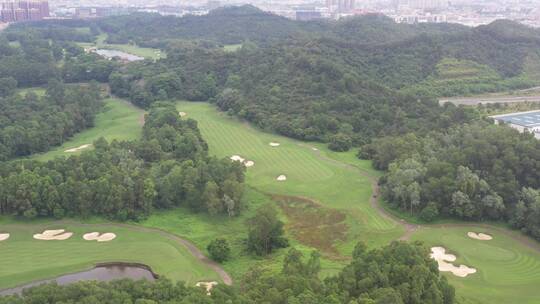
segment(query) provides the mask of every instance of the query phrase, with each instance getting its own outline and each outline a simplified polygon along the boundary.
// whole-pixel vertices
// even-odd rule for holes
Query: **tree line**
[[[60,157],[45,163],[27,160],[0,163],[0,214],[21,216],[26,218],[43,217],[87,216],[97,215],[117,220],[137,220],[147,217],[154,209],[169,208],[182,206],[197,212],[206,212],[213,215],[222,214],[234,216],[242,210],[242,202],[244,169],[241,164],[225,159],[220,160],[208,156],[207,145],[201,137],[195,121],[181,119],[172,104],[155,104],[146,118],[142,139],[130,142],[115,142],[109,143],[102,138],[93,143],[94,149],[68,158]]]
[[[118,304],[133,303],[140,304],[163,303],[227,303],[250,304],[260,303],[277,304],[281,303],[300,304],[380,304],[384,303],[401,304],[455,304],[455,290],[439,272],[436,263],[428,257],[428,249],[421,245],[396,242],[379,249],[368,250],[361,242],[354,248],[352,261],[335,275],[323,280],[318,277],[321,267],[318,253],[314,252],[306,259],[301,252],[293,248],[285,256],[281,272],[270,275],[268,270],[256,267],[247,272],[239,283],[233,287],[220,284],[212,289],[210,297],[203,288],[190,287],[181,282],[175,284],[163,277],[155,282],[122,280],[110,282],[83,281],[64,286],[48,284],[26,290],[22,296],[14,296],[0,297],[0,303],[20,304],[39,303],[83,303]]]

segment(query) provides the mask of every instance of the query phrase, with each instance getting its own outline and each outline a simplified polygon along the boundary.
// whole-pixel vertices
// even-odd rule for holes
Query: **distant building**
[[[516,129],[520,132],[528,132],[533,133],[537,139],[540,139],[540,110],[534,110],[536,111],[518,112],[514,113],[491,116],[489,117],[495,120],[495,124],[504,123],[515,129]]]
[[[323,18],[323,17],[320,11],[312,10],[300,10],[296,11],[296,20],[302,21],[306,21],[319,19]]]
[[[355,0],[326,0],[326,5],[328,9],[332,12],[342,13],[346,13],[351,11],[355,9]]]
[[[213,10],[217,8],[221,7],[221,2],[219,1],[211,0],[207,2],[206,6],[209,10]]]
[[[432,14],[413,14],[409,15],[402,15],[392,16],[395,22],[398,23],[406,23],[410,24],[425,23],[444,23],[448,21],[446,15]]]
[[[48,1],[44,0],[28,0],[26,1],[10,1],[0,2],[0,21],[5,22],[15,22],[28,21],[41,20],[44,18],[49,17],[50,14]]]

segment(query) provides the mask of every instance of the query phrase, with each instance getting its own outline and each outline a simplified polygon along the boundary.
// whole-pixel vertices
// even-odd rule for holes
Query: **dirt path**
[[[157,233],[174,241],[175,241],[183,246],[199,261],[213,270],[219,275],[225,285],[232,285],[233,281],[231,276],[217,263],[205,256],[202,251],[197,248],[194,244],[189,241],[178,236],[161,229],[157,228],[152,228],[141,226],[128,224],[116,223],[105,223],[104,225],[120,227],[142,232],[150,232]],[[82,226],[94,226],[97,224],[85,224],[69,221],[62,221],[57,223],[63,222],[67,224]]]

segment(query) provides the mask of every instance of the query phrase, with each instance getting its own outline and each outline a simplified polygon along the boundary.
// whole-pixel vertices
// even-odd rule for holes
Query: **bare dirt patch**
[[[306,198],[278,195],[271,196],[278,204],[288,219],[285,229],[290,233],[301,243],[319,249],[324,256],[337,260],[345,259],[339,254],[335,243],[346,240],[348,228],[345,222],[347,215],[340,211],[324,207],[317,203],[311,200]]]
[[[487,240],[492,240],[493,237],[490,235],[482,233],[470,232],[467,233],[468,237],[478,240],[486,241]]]
[[[453,262],[456,260],[456,256],[451,254],[447,254],[445,247],[432,247],[431,250],[432,252],[430,256],[433,259],[437,261],[439,271],[446,272],[450,272],[454,275],[460,277],[465,277],[470,274],[476,273],[476,268],[471,268],[463,264],[458,267],[453,264],[448,262]]]
[[[4,241],[8,239],[9,239],[10,235],[9,233],[0,233],[0,241]]]
[[[35,234],[34,233],[33,238],[39,240],[47,240],[45,241],[54,240],[66,240],[70,238],[73,234],[74,233],[69,232],[65,232],[65,230],[63,229],[58,229],[56,230],[46,230],[39,234]]]
[[[65,150],[64,152],[68,153],[72,153],[77,152],[84,149],[88,148],[92,145],[90,144],[86,144],[82,145],[78,147]]]

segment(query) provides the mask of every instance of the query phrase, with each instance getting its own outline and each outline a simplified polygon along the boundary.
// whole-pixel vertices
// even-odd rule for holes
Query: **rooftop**
[[[520,112],[507,114],[491,116],[493,119],[507,123],[509,123],[525,127],[533,127],[540,126],[540,110],[534,110],[536,111]]]

